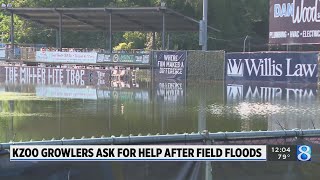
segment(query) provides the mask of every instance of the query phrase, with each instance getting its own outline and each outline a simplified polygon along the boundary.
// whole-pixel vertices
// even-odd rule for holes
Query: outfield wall
[[[66,63],[103,66],[115,66],[134,67],[149,68],[153,70],[153,78],[168,79],[210,80],[215,80],[220,81],[224,80],[237,82],[244,81],[259,81],[297,83],[318,83],[319,61],[319,52],[236,52],[226,53],[223,51],[212,51],[190,50],[188,51],[155,51],[139,53],[118,53],[104,54],[96,52],[66,52],[44,51],[34,51],[34,56],[28,55],[29,59],[22,55],[20,60],[27,63],[44,63],[53,64],[55,63],[62,64]]]

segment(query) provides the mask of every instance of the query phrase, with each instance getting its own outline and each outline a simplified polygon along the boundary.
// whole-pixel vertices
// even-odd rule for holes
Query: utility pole
[[[203,51],[207,51],[207,30],[208,20],[207,16],[208,8],[208,0],[203,0],[203,26],[204,24],[203,31],[203,42],[202,49]]]

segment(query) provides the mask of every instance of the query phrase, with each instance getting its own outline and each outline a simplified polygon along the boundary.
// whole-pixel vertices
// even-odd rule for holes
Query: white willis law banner
[[[36,54],[36,61],[41,62],[48,62],[67,63],[96,63],[97,57],[97,53],[95,52],[58,52],[52,51],[54,52],[48,51],[37,51]]]
[[[267,157],[267,145],[169,145],[128,145],[76,145],[72,146],[66,145],[43,145],[39,146],[25,145],[12,145],[10,148],[10,160],[13,161],[137,161],[141,160],[164,161],[191,161],[195,160],[200,161],[212,161],[216,160],[231,161],[266,161]]]
[[[259,82],[264,81],[277,82],[304,83],[318,83],[318,53],[312,52],[254,52],[252,53],[226,53],[225,58],[225,79],[235,82],[236,81],[255,81]]]

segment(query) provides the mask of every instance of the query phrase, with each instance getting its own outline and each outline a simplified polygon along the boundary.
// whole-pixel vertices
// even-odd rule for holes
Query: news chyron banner
[[[155,62],[154,60],[155,78],[158,79],[186,79],[186,67],[187,51],[156,51],[154,55]]]
[[[221,161],[221,160],[228,161],[266,161],[267,157],[267,147],[264,145],[218,145],[220,146],[212,145],[156,145],[158,146],[150,145],[92,145],[82,146],[84,145],[68,146],[65,145],[61,146],[57,145],[49,146],[46,145],[40,146],[13,145],[10,149],[10,160],[13,161],[86,161],[145,161],[203,161],[214,161],[212,160]]]
[[[269,43],[272,44],[320,44],[320,4],[318,0],[270,0],[269,19]]]
[[[12,145],[10,148],[10,160],[13,161],[268,161],[312,161],[312,146],[304,145],[160,145],[156,146],[152,145],[81,145],[33,145]]]
[[[256,53],[226,53],[225,60],[225,79],[231,81],[270,81],[274,82],[301,83],[318,83],[318,53],[300,53],[266,52],[258,52]]]

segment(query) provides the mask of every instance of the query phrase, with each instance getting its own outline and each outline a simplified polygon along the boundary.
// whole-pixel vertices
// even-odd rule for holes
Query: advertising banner
[[[97,61],[97,63],[119,63],[136,64],[149,64],[150,62],[150,55],[148,54],[138,54],[120,53],[116,53],[112,54],[98,54]]]
[[[159,52],[155,52],[155,57],[156,59],[154,67],[155,69],[155,78],[160,79],[185,79],[186,77],[186,64],[187,52],[185,51],[157,51]]]
[[[270,0],[269,23],[269,43],[272,44],[320,44],[320,4],[318,0]]]
[[[103,69],[99,70],[93,69],[87,69],[57,68],[24,66],[0,66],[0,82],[3,82],[7,84],[26,84],[49,85],[62,85],[75,86],[98,85],[107,85],[110,81],[111,71]]]
[[[225,76],[226,80],[239,81],[280,81],[285,82],[308,83],[317,83],[318,79],[318,53],[293,53],[271,52],[260,52],[256,53],[227,53],[225,57]]]
[[[97,53],[93,52],[61,52],[41,51],[37,51],[36,54],[36,61],[38,62],[42,62],[61,63],[88,63],[92,64],[96,63],[97,57]]]

